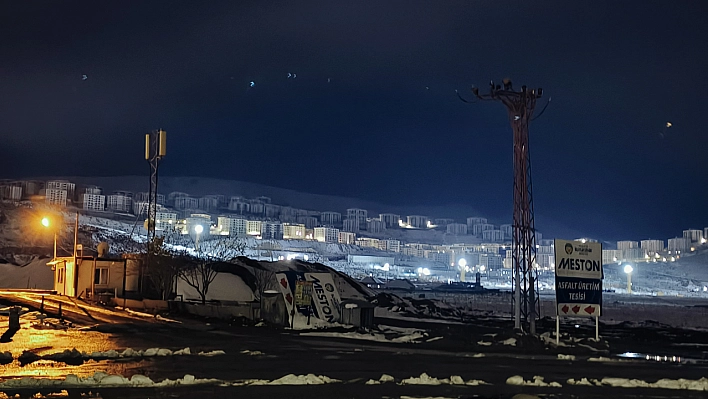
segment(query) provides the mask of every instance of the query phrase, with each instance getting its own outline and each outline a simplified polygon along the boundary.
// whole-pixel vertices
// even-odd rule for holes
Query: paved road
[[[170,389],[98,389],[103,397],[137,398],[150,396],[167,397],[258,397],[397,398],[405,395],[417,397],[473,397],[506,398],[518,393],[547,394],[557,397],[706,397],[702,392],[600,387],[580,387],[567,385],[567,379],[615,377],[655,381],[661,378],[683,378],[696,380],[708,376],[708,366],[701,362],[691,364],[640,360],[631,362],[589,362],[588,358],[595,355],[582,349],[546,349],[505,346],[481,346],[477,343],[488,334],[506,334],[510,323],[507,319],[481,318],[465,324],[451,324],[379,319],[381,324],[428,329],[431,337],[443,337],[437,341],[417,344],[380,343],[339,338],[306,337],[289,331],[186,319],[180,323],[136,322],[133,317],[116,320],[102,313],[100,317],[113,321],[101,323],[91,334],[72,330],[45,335],[42,342],[33,342],[34,329],[27,328],[21,346],[47,353],[65,349],[83,337],[99,340],[104,351],[109,345],[116,349],[160,347],[175,349],[190,347],[195,351],[221,349],[226,355],[211,357],[176,357],[133,360],[89,362],[79,366],[56,367],[45,364],[40,367],[9,365],[0,367],[3,376],[23,375],[23,371],[52,370],[51,377],[60,377],[69,373],[88,375],[96,371],[114,371],[123,375],[144,374],[155,380],[180,378],[186,374],[229,381],[252,379],[276,379],[288,374],[316,374],[338,379],[343,383],[318,386],[185,387]],[[603,334],[615,353],[628,351],[655,354],[677,354],[700,360],[702,345],[708,344],[705,332],[660,326],[651,327],[624,324],[603,326]],[[399,380],[426,374],[439,378],[448,378],[452,375],[487,381],[487,386],[402,386],[394,384],[364,385],[368,379],[378,379],[384,372]],[[563,388],[519,387],[506,384],[507,377],[520,375],[528,380],[537,375],[545,377],[546,382],[560,382]],[[565,325],[576,337],[590,333],[590,325]],[[576,353],[576,360],[558,360],[557,353]],[[552,321],[546,320],[538,324],[541,329],[550,330]],[[258,356],[243,354],[244,350],[264,352]],[[74,313],[78,323],[83,319],[79,312]],[[474,357],[483,352],[485,357]]]

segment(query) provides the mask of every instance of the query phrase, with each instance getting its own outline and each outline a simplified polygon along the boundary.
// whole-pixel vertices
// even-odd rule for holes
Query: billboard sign
[[[332,323],[340,321],[340,303],[341,301],[338,290],[330,273],[305,273],[305,280],[312,283],[312,300],[315,306],[316,316],[320,319]]]
[[[297,281],[295,289],[295,304],[298,306],[311,306],[312,302],[313,283],[310,281]]]
[[[555,262],[556,308],[558,316],[581,317],[599,317],[601,313],[602,299],[602,281],[603,277],[602,260],[602,248],[600,243],[560,240],[556,239],[555,244]]]

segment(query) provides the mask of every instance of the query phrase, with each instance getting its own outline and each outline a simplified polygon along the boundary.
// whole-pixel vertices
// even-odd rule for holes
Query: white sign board
[[[556,306],[557,316],[582,317],[599,317],[601,313],[602,297],[602,252],[601,243],[560,240],[555,240],[555,254],[556,266],[555,270]]]
[[[595,279],[601,280],[603,278],[602,265],[602,251],[600,243],[588,242],[584,243],[577,241],[555,240],[555,246],[556,276]]]

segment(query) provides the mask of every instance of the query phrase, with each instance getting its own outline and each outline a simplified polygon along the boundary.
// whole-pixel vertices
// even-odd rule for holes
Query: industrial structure
[[[515,328],[521,328],[521,319],[528,321],[528,332],[535,334],[535,322],[540,312],[540,306],[535,266],[536,262],[536,240],[533,203],[528,129],[529,123],[545,111],[545,107],[538,116],[534,117],[537,100],[542,97],[543,92],[542,88],[532,89],[522,86],[520,91],[514,91],[510,79],[504,79],[503,85],[495,85],[492,80],[488,93],[482,94],[475,86],[471,90],[478,100],[489,101],[499,101],[506,107],[513,132],[513,194],[514,204],[512,229],[513,233],[512,249],[513,253],[513,282],[514,288],[513,303]]]

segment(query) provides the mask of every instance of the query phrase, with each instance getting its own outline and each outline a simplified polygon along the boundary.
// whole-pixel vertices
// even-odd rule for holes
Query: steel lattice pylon
[[[151,258],[151,255],[154,251],[156,220],[158,184],[158,174],[160,161],[166,153],[166,131],[160,129],[145,135],[145,158],[148,162],[150,168],[148,201],[147,218],[145,222],[145,228],[147,231],[147,238],[146,243],[147,247],[145,267],[149,270]],[[141,278],[140,285],[141,291],[144,285]],[[140,276],[145,277],[144,270]]]
[[[511,82],[506,78],[502,87],[491,82],[489,94],[481,94],[477,88],[471,89],[479,100],[500,101],[507,109],[513,132],[513,171],[514,175],[513,190],[514,207],[513,216],[513,280],[514,288],[513,303],[515,328],[521,328],[521,320],[528,322],[528,331],[532,334],[536,333],[535,323],[540,311],[540,306],[536,273],[536,239],[531,174],[531,163],[529,149],[529,137],[528,130],[529,124],[534,118],[534,112],[537,100],[542,96],[542,89],[529,89],[523,85],[520,91],[514,91]]]

